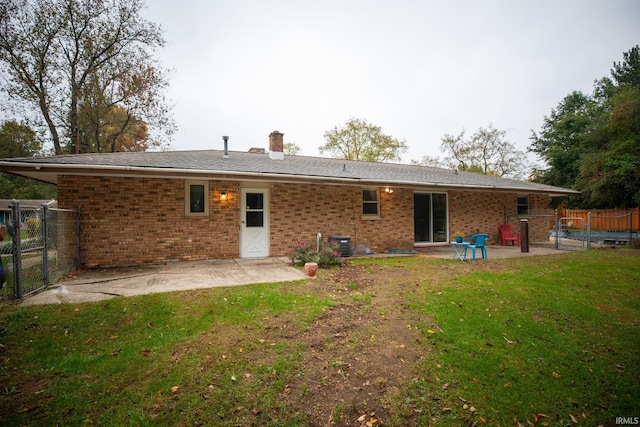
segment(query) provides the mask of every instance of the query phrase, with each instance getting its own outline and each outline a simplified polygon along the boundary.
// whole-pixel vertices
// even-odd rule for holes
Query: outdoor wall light
[[[387,193],[393,193],[394,190],[388,187],[386,187],[384,191]]]
[[[221,192],[220,199],[220,200],[224,201],[227,200],[227,193],[225,192]]]

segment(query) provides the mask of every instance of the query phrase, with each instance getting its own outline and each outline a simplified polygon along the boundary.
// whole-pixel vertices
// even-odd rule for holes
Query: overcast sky
[[[406,142],[409,148],[402,161],[419,160],[425,155],[440,156],[441,138],[446,134],[457,135],[465,128],[468,135],[491,123],[498,129],[508,131],[506,138],[522,151],[530,145],[531,130],[540,131],[544,117],[573,89],[591,94],[594,80],[608,76],[614,61],[621,62],[623,53],[640,43],[640,0],[435,1],[403,0],[290,0],[149,0],[144,16],[163,27],[167,46],[157,54],[164,67],[172,69],[170,94],[179,130],[172,143],[173,150],[223,149],[222,135],[229,135],[230,150],[246,151],[251,147],[268,147],[268,134],[275,129],[283,132],[285,141],[299,144],[302,155],[318,156],[326,132],[344,123],[351,117],[361,118],[382,128],[383,132]]]

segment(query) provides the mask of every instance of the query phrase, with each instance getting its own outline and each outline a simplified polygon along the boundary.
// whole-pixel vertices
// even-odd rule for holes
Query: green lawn
[[[14,304],[0,307],[0,425],[270,425],[277,426],[344,425],[428,426],[509,425],[615,425],[616,417],[640,417],[640,250],[618,249],[467,263],[419,257],[352,260],[348,267],[320,271],[316,280],[151,295],[84,304],[20,307]]]

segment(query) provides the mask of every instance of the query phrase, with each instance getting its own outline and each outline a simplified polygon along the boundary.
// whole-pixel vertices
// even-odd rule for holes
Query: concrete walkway
[[[181,262],[159,265],[147,265],[131,267],[95,269],[81,271],[39,293],[26,297],[20,304],[25,305],[74,303],[98,301],[116,297],[207,288],[222,286],[233,286],[260,283],[284,282],[305,279],[306,275],[301,269],[290,267],[288,257],[271,257],[260,259],[243,259]],[[566,250],[557,250],[552,245],[544,243],[531,245],[528,252],[522,252],[519,246],[487,246],[488,259],[509,258],[566,253]],[[418,255],[452,260],[454,251],[450,245],[421,248]],[[408,256],[382,253],[370,257]],[[481,258],[476,262],[484,262]]]
[[[116,297],[207,288],[222,286],[235,286],[255,283],[280,282],[300,280],[306,277],[303,271],[290,266],[288,258],[273,257],[261,259],[239,259],[172,263],[164,265],[154,265],[118,268],[110,268],[81,271],[76,275],[64,280],[42,292],[26,297],[21,305],[29,305],[92,302]]]

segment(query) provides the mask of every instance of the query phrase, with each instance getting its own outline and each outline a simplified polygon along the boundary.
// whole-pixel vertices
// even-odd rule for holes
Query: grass
[[[469,407],[475,407],[474,413],[459,411],[460,418],[480,417],[508,423],[511,419],[501,416],[506,413],[513,419],[533,421],[536,416],[554,425],[572,425],[574,419],[581,419],[587,425],[612,424],[615,415],[638,415],[639,381],[638,352],[630,349],[639,347],[638,324],[640,317],[640,270],[637,265],[637,259],[590,253],[563,257],[539,266],[529,261],[526,269],[519,268],[498,272],[474,272],[448,281],[439,287],[428,303],[414,302],[414,308],[429,314],[438,333],[428,335],[437,350],[427,362],[438,367],[442,380],[450,383],[446,393],[454,392]]]
[[[315,391],[308,379],[316,376],[326,378],[328,373],[310,372],[304,361],[310,345],[304,333],[333,308],[361,310],[348,319],[374,319],[363,332],[349,334],[345,353],[331,353],[341,346],[335,335],[326,334],[326,370],[336,370],[346,380],[350,373],[350,352],[371,353],[385,334],[380,328],[397,318],[401,328],[409,329],[415,339],[406,345],[421,357],[399,366],[411,371],[413,380],[395,384],[383,375],[371,382],[371,387],[388,388],[377,414],[365,419],[381,418],[373,425],[615,425],[615,417],[640,417],[640,333],[640,267],[638,250],[625,249],[581,252],[549,257],[536,257],[469,263],[415,257],[351,261],[349,268],[321,272],[318,281],[256,285],[114,299],[96,303],[26,307],[0,305],[0,425],[271,425],[288,426],[327,425],[328,419],[317,419],[297,403]],[[340,425],[354,407],[372,405],[373,396],[362,393],[354,398],[333,404],[330,419]],[[331,275],[338,271],[354,273],[343,285],[335,285]]]

